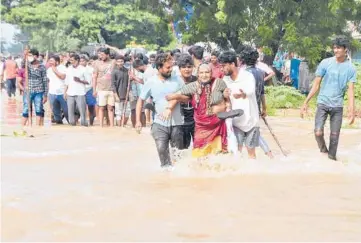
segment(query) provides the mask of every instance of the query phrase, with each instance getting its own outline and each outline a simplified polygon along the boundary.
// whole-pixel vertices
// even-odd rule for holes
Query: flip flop
[[[228,118],[233,118],[241,116],[245,113],[244,112],[242,109],[235,109],[237,110],[233,110],[226,112],[221,112],[217,113],[217,117],[222,120],[224,120]]]

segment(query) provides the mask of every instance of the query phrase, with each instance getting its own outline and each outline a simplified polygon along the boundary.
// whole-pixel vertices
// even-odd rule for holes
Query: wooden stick
[[[271,134],[279,147],[282,153],[286,158],[287,156],[287,154],[283,149],[279,141],[276,136],[273,132],[273,131],[267,121],[265,117],[262,117],[263,120],[265,124],[268,128]]]
[[[130,84],[131,82],[129,73],[128,74],[128,81],[127,90],[126,97],[124,103],[123,112],[122,116],[121,127],[124,127],[125,121],[125,115],[128,102],[130,89]],[[128,71],[130,72],[131,70]]]
[[[32,126],[32,104],[30,98],[29,80],[28,73],[28,64],[29,66],[28,59],[28,55],[29,49],[27,45],[25,48],[26,52],[25,57],[25,88],[27,97],[28,107],[28,124],[31,128]]]

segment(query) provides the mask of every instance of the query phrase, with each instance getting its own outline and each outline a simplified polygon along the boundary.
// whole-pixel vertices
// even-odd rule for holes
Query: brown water
[[[161,172],[158,159],[148,128],[140,136],[131,129],[89,128],[62,126],[51,126],[48,122],[43,129],[26,129],[34,138],[12,136],[13,131],[19,131],[20,104],[3,97],[1,114],[2,134],[1,141],[1,228],[3,241],[292,241],[361,241],[361,131],[354,129],[343,129],[339,149],[339,162],[330,161],[318,153],[312,132],[313,121],[294,118],[269,118],[269,122],[285,147],[290,153],[289,157],[283,158],[266,129],[262,127],[262,132],[276,155],[275,160],[269,160],[258,150],[259,160],[247,161],[244,157],[237,158],[230,156],[215,157],[205,164],[198,164],[186,153],[183,160],[177,163],[173,172]]]

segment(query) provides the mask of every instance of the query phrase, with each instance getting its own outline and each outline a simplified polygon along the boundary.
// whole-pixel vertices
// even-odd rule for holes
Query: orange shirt
[[[8,79],[12,79],[16,78],[17,74],[17,65],[15,61],[13,60],[8,60],[5,62],[5,66],[6,78]]]

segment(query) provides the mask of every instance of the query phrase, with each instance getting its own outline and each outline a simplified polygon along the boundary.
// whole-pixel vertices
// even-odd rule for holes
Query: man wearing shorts
[[[122,124],[126,125],[130,115],[131,111],[130,107],[128,89],[129,81],[129,77],[128,70],[124,66],[125,61],[124,56],[117,55],[115,59],[116,63],[114,68],[112,72],[112,88],[114,93],[115,99],[115,105],[116,125],[119,126]],[[122,121],[123,117],[123,114],[125,114],[124,121]]]
[[[37,60],[39,56],[39,52],[35,49],[31,49],[29,53],[27,49],[25,52],[25,55],[28,61],[28,83],[23,96],[23,115],[22,124],[24,127],[27,123],[29,115],[29,107],[28,98],[30,102],[30,112],[32,112],[32,103],[34,103],[36,118],[36,123],[38,126],[42,126],[42,120],[44,116],[44,112],[43,105],[47,102],[48,84],[48,79],[46,73],[46,69],[44,65],[43,65]]]
[[[138,59],[133,61],[133,71],[130,71],[130,78],[132,81],[132,88],[133,100],[129,103],[131,103],[131,107],[132,113],[131,115],[133,127],[135,127],[136,118],[135,111],[137,105],[137,101],[142,91],[143,87],[146,82],[146,78],[144,75],[145,70],[147,69],[147,65],[145,64],[143,60]],[[143,128],[144,127],[146,126],[145,111],[145,106],[143,106],[142,111],[141,120]]]
[[[94,67],[93,76],[93,96],[98,98],[98,99],[100,126],[103,127],[104,120],[104,116],[105,108],[107,107],[109,119],[109,123],[112,128],[114,125],[114,109],[115,101],[114,94],[112,89],[111,74],[114,66],[114,62],[110,58],[110,52],[109,48],[100,48],[98,51],[100,59],[99,61],[95,63]]]
[[[232,106],[232,110],[241,109],[245,112],[243,115],[233,119],[233,123],[234,131],[238,141],[239,149],[241,152],[244,145],[247,147],[248,155],[251,160],[256,158],[255,148],[259,146],[259,114],[256,96],[256,84],[255,79],[251,72],[244,70],[239,70],[237,66],[237,57],[235,52],[228,51],[221,54],[219,58],[225,77],[222,79],[225,81],[230,92],[230,98]]]

